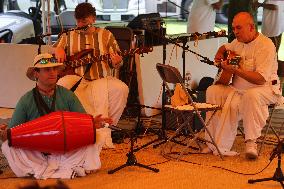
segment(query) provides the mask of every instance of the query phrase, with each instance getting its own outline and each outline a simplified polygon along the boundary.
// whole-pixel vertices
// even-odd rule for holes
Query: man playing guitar
[[[280,91],[280,83],[277,74],[277,63],[275,47],[271,40],[260,33],[255,29],[254,19],[250,13],[246,12],[240,12],[234,17],[232,25],[233,31],[236,39],[231,42],[224,45],[219,48],[215,56],[215,62],[221,61],[221,68],[233,75],[232,82],[230,85],[224,85],[216,84],[209,87],[206,92],[206,102],[222,106],[222,111],[217,112],[208,125],[208,128],[215,140],[218,147],[223,155],[235,155],[239,153],[231,151],[237,132],[238,124],[238,120],[243,120],[243,125],[244,129],[246,146],[245,150],[245,154],[248,159],[254,159],[258,158],[256,139],[261,136],[261,129],[265,126],[268,115],[268,105],[274,103],[280,103],[284,101]],[[224,52],[229,50],[242,57],[239,66],[228,64],[228,60],[224,56]],[[210,152],[217,154],[214,146],[207,144],[209,148],[203,149],[203,153]],[[206,133],[206,138],[209,139],[209,137]]]
[[[79,53],[87,49],[93,49],[92,53],[88,54],[89,60],[93,57],[98,57],[102,55],[108,54],[109,58],[106,60],[101,60],[90,62],[81,61],[81,65],[75,67],[75,75],[66,75],[58,80],[58,84],[70,89],[81,79],[80,83],[74,92],[77,96],[88,113],[94,116],[101,114],[104,116],[112,118],[114,125],[116,125],[123,111],[126,104],[129,90],[126,84],[116,78],[112,77],[113,69],[117,69],[121,66],[122,58],[119,54],[120,50],[117,42],[111,32],[105,29],[99,28],[93,26],[96,20],[96,12],[94,7],[89,3],[80,3],[75,9],[75,17],[78,28],[86,27],[86,30],[75,30],[62,34],[59,39],[55,44],[55,55],[59,62],[65,62],[68,57]]]

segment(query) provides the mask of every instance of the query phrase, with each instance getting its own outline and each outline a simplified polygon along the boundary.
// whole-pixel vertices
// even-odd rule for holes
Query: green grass
[[[175,19],[168,19],[170,20],[165,20],[165,24],[166,30],[168,35],[175,34],[186,33],[187,31],[187,22],[185,21],[173,20]],[[278,54],[279,54],[279,58],[280,60],[284,60],[284,37],[283,35],[280,48]],[[227,25],[221,24],[216,24],[214,30],[214,31],[218,31],[222,29],[227,31]],[[259,29],[260,31],[260,27],[258,27]]]

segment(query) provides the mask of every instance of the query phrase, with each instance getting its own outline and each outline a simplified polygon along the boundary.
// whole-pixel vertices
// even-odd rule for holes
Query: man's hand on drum
[[[4,143],[5,140],[7,140],[7,125],[5,124],[0,124],[0,141],[1,139]]]
[[[98,114],[95,118],[94,116],[94,123],[96,128],[98,129],[104,127],[105,127],[106,124],[111,125],[113,122],[111,118],[106,118],[102,117],[101,113],[99,116]]]

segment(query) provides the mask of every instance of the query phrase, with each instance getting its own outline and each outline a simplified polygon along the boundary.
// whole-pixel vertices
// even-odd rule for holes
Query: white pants
[[[229,86],[219,85],[212,85],[207,89],[206,94],[206,99],[207,103],[217,104],[221,106],[222,110],[218,111],[213,117],[208,126],[209,131],[213,137],[218,147],[222,153],[230,151],[234,142],[237,132],[238,125],[238,121],[242,119],[243,120],[243,124],[245,136],[245,140],[254,140],[261,136],[261,131],[264,126],[269,115],[268,109],[268,105],[276,102],[279,100],[279,96],[275,95],[269,86],[253,88],[241,92]],[[208,146],[213,152],[216,151],[215,147],[211,144],[208,143]],[[211,142],[211,140],[207,132],[204,137]],[[207,119],[213,114],[209,111],[206,116]]]
[[[108,128],[97,129],[96,136],[96,143],[91,145],[80,148],[73,151],[68,152],[64,154],[54,154],[46,156],[40,152],[10,147],[8,145],[8,141],[5,141],[2,145],[2,151],[6,158],[12,170],[16,175],[18,177],[23,177],[31,175],[38,179],[56,178],[60,178],[64,179],[73,178],[78,171],[85,173],[85,171],[97,170],[101,167],[100,154],[102,147],[105,143],[108,136]]]
[[[116,125],[120,118],[126,105],[129,90],[126,84],[119,80],[113,77],[109,77],[91,81],[85,80],[83,79],[75,91],[76,95],[79,99],[86,111],[88,113],[94,116],[101,114],[105,117],[109,117],[113,119],[113,124]],[[82,77],[75,75],[66,75],[66,76],[58,80],[57,84],[69,89]]]

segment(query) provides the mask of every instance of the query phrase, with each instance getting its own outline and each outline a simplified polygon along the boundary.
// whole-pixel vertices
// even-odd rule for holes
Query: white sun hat
[[[34,74],[35,68],[39,68],[54,67],[59,67],[63,69],[64,67],[63,63],[58,63],[56,59],[50,54],[49,53],[45,53],[43,54],[39,54],[35,57],[33,62],[33,66],[32,66],[27,69],[26,76],[30,79],[34,81],[37,79],[34,76]]]

